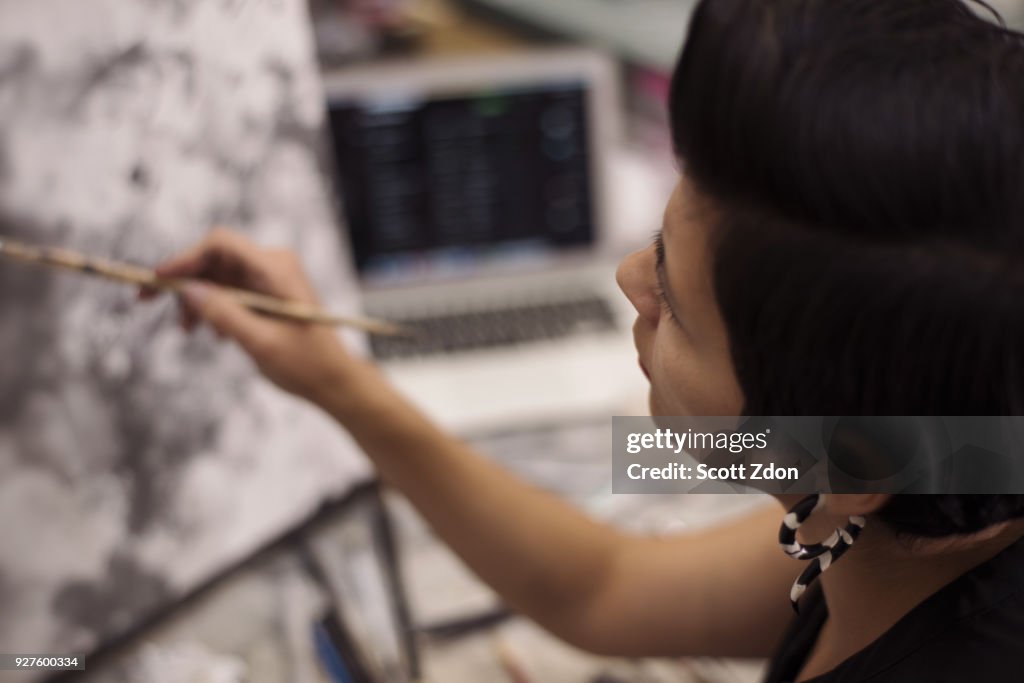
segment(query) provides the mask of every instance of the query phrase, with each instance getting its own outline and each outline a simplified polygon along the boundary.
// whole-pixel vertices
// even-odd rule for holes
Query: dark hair
[[[750,415],[1024,415],[1024,36],[982,18],[961,0],[703,0],[697,8],[672,82],[671,121],[676,149],[688,178],[714,205],[715,292],[729,333],[733,361]],[[900,531],[929,536],[969,533],[1024,514],[1024,496],[906,496],[894,501],[882,514]]]

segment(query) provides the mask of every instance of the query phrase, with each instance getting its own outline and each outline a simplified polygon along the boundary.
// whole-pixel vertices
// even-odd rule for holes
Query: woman
[[[655,415],[899,415],[1020,414],[1024,399],[1024,37],[981,20],[960,0],[704,0],[697,10],[674,79],[670,118],[683,171],[655,244],[623,261],[618,282],[637,310],[635,342],[651,383],[650,406]],[[632,537],[607,528],[508,474],[432,424],[393,391],[373,365],[347,355],[331,331],[258,318],[211,286],[193,286],[184,294],[186,324],[202,320],[243,346],[270,380],[328,411],[354,436],[388,482],[404,493],[459,555],[512,606],[565,640],[595,652],[626,656],[773,656],[770,681],[945,681],[1018,679],[1024,659],[1024,496],[831,496],[824,500],[778,496],[788,515],[780,536],[792,556],[838,527],[847,529],[813,565],[828,572],[804,576],[810,587],[795,621],[786,597],[802,567],[777,548],[783,510],[762,512],[713,530],[673,539]],[[160,269],[166,276],[195,276],[312,302],[315,296],[292,254],[262,250],[235,234],[221,231]]]

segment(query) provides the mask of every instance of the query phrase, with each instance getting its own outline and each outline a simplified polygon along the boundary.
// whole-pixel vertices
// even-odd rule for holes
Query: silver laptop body
[[[605,57],[586,50],[545,50],[469,60],[448,59],[350,68],[326,77],[340,193],[361,276],[365,309],[371,315],[406,323],[422,332],[415,340],[373,339],[373,351],[396,386],[445,427],[467,435],[616,414],[641,383],[630,328],[635,315],[614,282],[617,257],[605,248],[607,201],[613,189],[606,181],[607,149],[619,142],[620,128],[615,69]]]

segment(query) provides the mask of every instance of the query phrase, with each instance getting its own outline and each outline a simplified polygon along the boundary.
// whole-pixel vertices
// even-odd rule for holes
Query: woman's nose
[[[616,277],[618,285],[642,318],[646,320],[653,325],[657,325],[661,312],[661,305],[655,290],[655,274],[654,270],[656,263],[653,245],[642,250],[632,253],[623,260],[619,266]]]

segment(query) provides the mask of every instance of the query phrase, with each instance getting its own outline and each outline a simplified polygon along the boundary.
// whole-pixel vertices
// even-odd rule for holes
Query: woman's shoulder
[[[968,572],[931,597],[910,613],[866,653],[875,655],[865,658],[866,664],[874,666],[877,672],[858,680],[881,683],[888,681],[925,680],[941,683],[948,681],[1003,681],[1019,679],[1024,666],[1024,576],[1024,539],[1020,539],[993,558]]]
[[[1003,596],[997,603],[939,627],[939,631],[920,642],[894,643],[895,649],[881,648],[872,656],[866,656],[857,664],[838,671],[839,677],[822,679],[821,683],[890,683],[910,681],[928,681],[932,683],[961,683],[965,681],[1018,681],[1024,668],[1024,593],[1019,590],[1014,594]],[[918,622],[917,626],[924,632],[932,625]]]
[[[864,680],[873,683],[887,683],[891,681],[929,681],[933,683],[960,683],[964,681],[1019,681],[1024,667],[1024,593],[1019,591],[1013,595],[1006,596],[998,603],[955,622],[947,629],[923,643],[921,647],[894,661],[891,666]]]
[[[907,681],[927,681],[931,683],[960,683],[964,681],[1000,681],[1019,680],[1024,666],[1024,568],[1024,542],[1022,538],[996,556],[968,572],[929,598],[909,613],[880,638],[827,674],[812,679],[809,683],[903,683]],[[808,596],[807,612],[798,619],[790,634],[793,639],[776,660],[767,680],[772,683],[791,681],[810,649],[828,613],[819,591]]]

